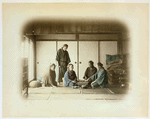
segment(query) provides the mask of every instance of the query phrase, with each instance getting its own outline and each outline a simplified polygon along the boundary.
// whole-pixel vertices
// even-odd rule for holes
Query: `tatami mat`
[[[55,94],[80,94],[80,89],[78,88],[79,89],[74,89],[70,87],[59,87],[57,88],[53,88],[52,92],[50,93]]]
[[[128,93],[128,89],[120,88],[104,88],[100,89],[102,88],[93,89],[89,88],[91,89],[82,89],[80,88],[74,89],[70,87],[53,87],[55,88],[49,87],[42,87],[38,88],[29,88],[28,91],[29,94],[51,94],[49,93],[54,94],[124,94]]]
[[[109,90],[115,94],[125,94],[129,93],[128,90],[129,89],[121,88],[109,88]]]
[[[29,95],[28,96],[28,100],[48,100],[52,99],[57,100],[81,100],[79,99],[88,100],[121,100],[125,98],[121,96],[124,95],[128,92],[128,90],[123,88],[101,88],[93,89],[89,88],[87,89],[83,89],[80,87],[76,89],[70,88],[72,87],[66,87],[60,86],[58,87],[47,87],[33,88],[29,88],[28,91]]]
[[[109,92],[107,88],[101,88],[103,89],[99,88],[97,89],[82,89],[82,94],[111,94],[110,90]]]

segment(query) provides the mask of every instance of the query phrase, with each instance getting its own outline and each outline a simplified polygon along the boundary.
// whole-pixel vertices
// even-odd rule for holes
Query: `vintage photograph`
[[[24,64],[23,69],[23,89],[22,87],[23,96],[27,97],[27,99],[36,99],[36,96],[40,98],[40,94],[41,95],[45,93],[45,89],[49,91],[53,94],[67,94],[69,93],[82,95],[80,94],[107,94],[102,98],[108,99],[114,99],[119,100],[123,98],[126,94],[130,92],[131,88],[131,80],[129,76],[130,70],[130,66],[129,62],[130,58],[129,46],[130,40],[128,37],[128,30],[126,25],[117,21],[91,20],[93,19],[75,20],[46,20],[35,20],[31,21],[25,25],[24,30],[24,41],[22,42],[23,58]],[[122,94],[121,98],[114,94]],[[113,98],[111,95],[105,96],[109,94],[113,94]],[[99,99],[102,99],[101,95],[100,95]],[[34,94],[40,91],[37,95]],[[92,95],[88,97],[90,99]],[[49,96],[45,97],[48,98]]]
[[[148,77],[148,64],[149,30],[149,3],[2,3],[2,20],[3,24],[2,28],[3,56],[3,74],[2,85],[3,93],[2,97],[3,101],[2,112],[3,117],[87,117],[148,117],[148,86],[149,82]]]

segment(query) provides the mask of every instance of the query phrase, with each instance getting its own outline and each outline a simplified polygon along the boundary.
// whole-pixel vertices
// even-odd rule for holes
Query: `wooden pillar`
[[[100,41],[98,41],[98,62],[100,62]]]
[[[122,54],[122,36],[120,32],[118,35],[117,48],[117,52],[118,54]]]
[[[79,79],[79,34],[77,32],[76,36],[77,46],[77,76]]]
[[[33,36],[34,40],[34,69],[35,67],[34,73],[34,77],[36,80],[37,75],[36,72],[37,68],[36,65],[37,65],[36,61],[37,63],[36,58],[36,41],[35,36]]]

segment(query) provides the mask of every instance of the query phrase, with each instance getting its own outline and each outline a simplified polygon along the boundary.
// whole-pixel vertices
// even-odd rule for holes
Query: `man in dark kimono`
[[[63,47],[58,50],[57,53],[56,59],[58,63],[59,68],[59,72],[57,81],[58,85],[61,81],[62,83],[62,78],[63,78],[65,73],[67,70],[67,65],[71,62],[68,51],[67,52],[68,46],[67,44],[64,44]]]
[[[94,62],[93,61],[89,61],[89,66],[86,70],[83,78],[86,80],[90,77],[97,72],[97,68],[95,67],[94,66]]]

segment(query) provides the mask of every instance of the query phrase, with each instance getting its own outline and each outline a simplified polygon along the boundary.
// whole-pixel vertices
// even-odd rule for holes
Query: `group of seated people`
[[[99,88],[104,88],[108,82],[107,75],[107,73],[103,66],[103,64],[99,62],[97,63],[97,67],[98,68],[94,67],[94,65],[93,61],[89,61],[89,66],[86,70],[83,78],[83,81],[87,82],[86,85],[83,85],[80,87],[85,88],[94,88],[92,89],[96,88],[101,87]],[[69,87],[69,86],[73,88],[75,88],[79,87],[78,84],[79,80],[77,78],[75,71],[73,70],[74,68],[73,64],[68,64],[67,71],[65,73],[63,81],[65,87]],[[55,81],[56,77],[55,68],[56,67],[55,64],[54,64],[50,65],[50,66],[49,70],[46,71],[42,78],[43,84],[45,86],[50,86],[55,87],[57,86],[57,82]]]

